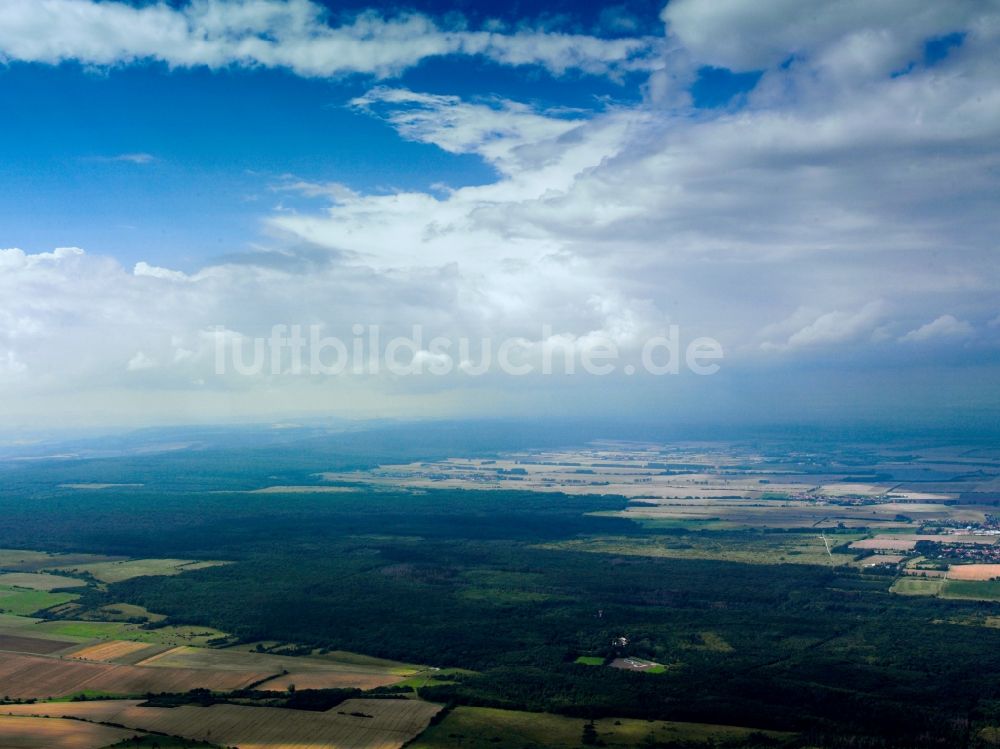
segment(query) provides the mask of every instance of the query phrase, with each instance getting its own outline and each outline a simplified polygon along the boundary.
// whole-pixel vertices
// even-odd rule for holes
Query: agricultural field
[[[874,538],[865,538],[855,541],[850,544],[850,548],[854,550],[865,551],[912,551],[915,547],[918,539],[914,537],[894,536],[877,536]]]
[[[961,489],[945,485],[942,492],[892,479],[889,471],[907,467],[874,462],[869,469],[873,480],[857,480],[858,468],[838,473],[800,473],[802,465],[795,462],[778,467],[770,457],[740,446],[664,445],[597,441],[578,449],[521,451],[486,459],[453,457],[441,460],[381,466],[366,471],[321,473],[324,480],[385,487],[436,488],[491,490],[515,489],[568,494],[605,494],[625,497],[634,503],[627,511],[632,517],[706,519],[705,506],[722,510],[721,523],[769,525],[774,514],[785,519],[773,521],[810,526],[822,518],[824,508],[834,507],[839,521],[860,526],[859,520],[874,520],[884,527],[906,527],[894,519],[902,511],[936,517],[948,513],[947,504],[954,501]],[[844,508],[863,506],[864,512],[853,512]],[[935,466],[945,477],[945,464]]]
[[[488,708],[460,706],[450,711],[442,721],[428,729],[411,745],[409,749],[491,749],[510,746],[520,749],[576,749],[582,745],[586,720],[543,713],[532,713]],[[738,746],[755,735],[764,736],[772,746],[779,746],[782,739],[791,738],[788,734],[773,733],[761,734],[751,729],[707,724],[604,718],[594,721],[594,731],[601,746],[612,747],[635,747],[665,745],[669,742],[696,742],[703,745],[709,742],[731,742]]]
[[[53,639],[47,639],[25,636],[0,634],[0,650],[45,655],[75,647],[77,643],[69,641]]]
[[[33,629],[33,634],[88,639],[122,639],[166,645],[203,645],[226,637],[226,633],[209,627],[185,625],[171,625],[145,630],[142,625],[124,622],[77,620],[50,620],[39,622]]]
[[[936,596],[940,593],[944,580],[936,578],[925,578],[913,576],[904,576],[896,580],[889,590],[900,595],[913,596]]]
[[[747,528],[770,529],[808,529],[827,530],[835,528],[862,529],[911,529],[920,523],[950,520],[960,513],[948,505],[928,503],[915,504],[885,503],[857,506],[846,506],[807,500],[769,501],[730,499],[707,500],[696,498],[659,501],[655,503],[645,501],[634,502],[616,516],[639,520],[697,521],[718,530]],[[965,507],[961,512],[981,520],[985,517],[985,512]]]
[[[115,700],[71,703],[47,703],[0,706],[0,712],[17,715],[43,715],[122,725],[130,729],[152,731],[246,749],[328,749],[332,746],[345,749],[398,749],[425,729],[441,706],[413,699],[350,699],[324,712],[219,704],[208,707],[184,706],[169,708],[140,706],[138,701]]]
[[[130,559],[115,561],[102,561],[91,563],[79,563],[60,565],[52,569],[80,574],[87,573],[103,583],[116,583],[142,576],[176,575],[185,572],[227,564],[221,561],[202,561],[179,559]]]
[[[426,687],[456,684],[458,679],[467,676],[473,676],[477,673],[467,669],[455,668],[436,668],[425,670],[392,685],[394,690],[411,690],[415,693]]]
[[[15,549],[0,549],[0,570],[27,572],[33,572],[51,568],[81,564],[89,564],[119,560],[123,557],[94,554],[79,554],[73,553],[59,554],[46,551]]]
[[[931,578],[925,578],[913,576],[903,576],[896,580],[890,589],[891,592],[903,595],[933,596],[945,599],[992,602],[1000,602],[1000,581],[990,580]]]
[[[1,652],[0,657],[0,688],[5,696],[18,699],[42,699],[69,696],[87,691],[123,695],[135,695],[153,692],[184,692],[198,688],[220,691],[229,691],[246,687],[276,674],[270,672],[221,671],[172,668],[143,668],[139,666],[111,664],[21,653]]]
[[[36,590],[8,585],[0,585],[0,612],[16,615],[30,615],[41,610],[69,603],[79,598],[75,593],[49,592],[42,590]]]
[[[137,664],[146,668],[174,668],[232,672],[270,673],[276,677],[260,684],[260,689],[286,690],[293,686],[298,689],[326,689],[350,687],[368,689],[394,684],[414,675],[420,670],[400,663],[357,663],[350,659],[338,660],[334,657],[285,656],[276,654],[188,647],[182,646],[157,653]]]
[[[866,448],[819,468],[823,462],[806,455],[777,456],[738,444],[689,444],[669,445],[596,441],[578,449],[524,450],[483,458],[454,457],[428,461],[380,465],[366,470],[318,473],[323,480],[386,491],[403,488],[413,491],[443,490],[512,491],[622,497],[628,501],[626,509],[600,513],[662,528],[675,524],[690,530],[771,529],[885,531],[917,531],[926,524],[982,525],[993,511],[989,491],[1000,482],[1000,466],[994,458],[972,461],[958,451],[933,456],[887,450],[879,455]],[[989,480],[964,481],[971,462]],[[982,496],[982,505],[959,499]],[[817,556],[806,563],[822,563]]]
[[[56,718],[0,715],[0,746],[4,749],[98,749],[127,740],[135,735],[135,731],[131,730],[82,722],[75,720]]]
[[[957,565],[953,564],[948,567],[947,578],[952,580],[988,581],[1000,578],[1000,564],[961,564]]]
[[[159,646],[140,642],[120,640],[113,640],[85,646],[66,654],[66,656],[73,659],[130,665],[136,665],[140,662],[166,649],[165,646]]]
[[[995,602],[1000,602],[1000,582],[991,580],[976,581],[972,580],[949,580],[944,581],[939,597],[948,599]]]
[[[690,533],[665,536],[627,536],[619,537],[595,536],[542,545],[546,548],[607,554],[683,559],[711,559],[752,564],[805,564],[832,566],[848,564],[852,559],[848,556],[831,554],[830,548],[857,538],[857,534],[838,534],[825,536],[815,532],[776,534],[730,532],[711,535]]]
[[[84,587],[88,584],[84,581],[66,576],[42,573],[14,573],[0,574],[0,586],[10,586],[48,592],[58,589]]]
[[[89,691],[125,695],[165,691],[181,691],[201,687],[217,690],[237,689],[256,683],[269,690],[356,688],[367,689],[392,685],[423,673],[421,667],[339,651],[310,657],[236,649],[216,649],[187,645],[192,639],[208,640],[223,633],[202,628],[171,626],[145,630],[133,624],[60,620],[51,621],[7,616],[0,624],[0,652],[0,677],[0,690],[17,698],[63,696]],[[60,658],[30,660],[31,656],[56,655]],[[36,670],[32,677],[25,677],[28,668]]]

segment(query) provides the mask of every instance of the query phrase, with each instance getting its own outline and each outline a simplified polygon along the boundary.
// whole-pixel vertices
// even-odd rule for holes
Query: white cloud
[[[386,120],[404,137],[457,153],[478,155],[499,172],[491,184],[441,191],[386,191],[370,195],[338,182],[284,177],[272,188],[329,202],[265,216],[270,246],[188,274],[140,261],[130,272],[108,258],[72,249],[50,253],[0,252],[0,361],[17,362],[19,383],[30,373],[30,392],[47,393],[74,382],[77,392],[113,387],[118,401],[153,382],[215,414],[276,404],[307,411],[336,406],[378,415],[399,413],[409,386],[427,411],[481,404],[487,399],[438,385],[340,381],[312,389],[298,380],[213,377],[214,342],[264,335],[274,323],[325,323],[329,334],[349,338],[351,323],[379,323],[388,335],[418,323],[440,335],[523,339],[534,352],[548,343],[577,346],[606,337],[625,349],[677,322],[687,336],[712,335],[726,346],[726,371],[774,359],[789,372],[812,357],[867,355],[885,368],[886,351],[906,357],[905,368],[930,359],[932,346],[904,346],[898,342],[967,340],[970,352],[1000,328],[984,324],[979,341],[969,323],[948,314],[900,336],[944,308],[976,321],[995,317],[1000,280],[997,258],[1000,119],[1000,12],[995,3],[886,3],[831,2],[809,16],[799,3],[674,0],[668,7],[670,75],[681,85],[701,63],[766,70],[743,108],[705,113],[653,96],[633,107],[611,107],[596,113],[564,112],[499,98],[471,99],[378,86],[352,104]],[[307,75],[362,69],[379,75],[442,50],[474,50],[511,63],[523,54],[556,71],[569,63],[612,68],[631,63],[603,44],[570,54],[547,32],[508,34],[441,30],[423,17],[384,19],[368,16],[334,27],[307,2],[261,3],[197,3],[176,11],[157,5],[124,11],[119,3],[74,3],[78,24],[57,21],[54,33],[69,35],[47,51],[43,34],[23,34],[16,43],[25,59],[75,58],[104,65],[147,56],[177,65],[281,65]],[[891,75],[919,52],[923,39],[965,30],[966,40],[939,65]],[[500,382],[489,399],[501,407],[523,396],[523,386]],[[135,34],[106,34],[109,13],[126,13]],[[121,371],[138,353],[159,366],[131,379]],[[0,15],[20,8],[22,29],[35,6],[14,2],[0,7]],[[151,36],[150,19],[162,21],[162,34]],[[0,50],[12,43],[0,32]]]
[[[877,325],[884,315],[884,303],[875,300],[855,312],[832,311],[817,316],[790,334],[785,342],[775,342],[767,340],[760,347],[765,350],[785,350],[803,347],[811,347],[855,341],[863,337],[870,337],[875,331]],[[766,336],[800,323],[807,312],[802,308],[784,323],[766,327],[761,333]]]
[[[962,30],[996,12],[996,3],[977,0],[882,0],[876,3],[853,0],[826,0],[822,2],[802,2],[798,0],[671,0],[661,13],[670,31],[699,63],[744,71],[771,68],[794,56],[806,56],[849,67],[861,65],[871,74],[889,73],[914,59],[927,38]]]
[[[544,147],[546,142],[556,139],[582,124],[583,120],[577,112],[577,118],[547,116],[522,103],[498,99],[486,104],[464,103],[459,97],[418,93],[409,90],[380,87],[352,100],[352,106],[371,113],[385,112],[385,118],[407,139],[433,144],[450,153],[476,153],[505,173],[513,173],[524,166],[523,162]]]
[[[143,261],[139,261],[134,267],[133,274],[138,277],[140,276],[178,281],[188,279],[187,275],[182,272],[168,269],[151,265]]]
[[[385,76],[395,74],[429,57],[448,55],[480,55],[506,65],[538,64],[557,74],[573,68],[593,73],[648,69],[655,61],[656,39],[607,39],[541,30],[521,30],[510,34],[442,27],[426,16],[414,13],[385,17],[370,11],[336,24],[320,4],[307,0],[193,0],[173,8],[163,2],[136,7],[123,2],[87,0],[5,0],[0,5],[0,60],[54,63],[71,60],[90,65],[114,65],[143,60],[157,60],[174,67],[206,66],[214,69],[228,66],[286,68],[302,76],[329,76],[351,72]]]
[[[945,314],[926,324],[908,332],[899,339],[904,342],[923,342],[935,339],[951,339],[971,337],[974,333],[972,325],[966,321],[960,320],[949,314]]]
[[[127,363],[126,369],[131,372],[155,368],[157,366],[155,361],[150,358],[143,351],[138,351]]]

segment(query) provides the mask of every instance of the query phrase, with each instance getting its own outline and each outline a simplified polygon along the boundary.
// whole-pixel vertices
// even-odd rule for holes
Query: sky
[[[41,429],[282,420],[331,415],[353,418],[594,417],[656,422],[909,424],[981,427],[1000,423],[1000,3],[995,0],[712,0],[378,4],[305,0],[203,0],[131,3],[114,0],[0,0],[0,433]],[[423,335],[401,358],[427,366],[451,359],[448,373],[302,370],[287,355],[247,374],[219,355],[294,326],[353,345],[377,326],[381,341],[412,335],[415,324]],[[614,347],[617,365],[610,374],[474,372],[472,353],[455,350],[462,339],[479,349],[508,341],[522,363]],[[700,338],[718,347],[710,375],[689,366],[684,352]],[[678,372],[651,373],[641,354],[654,340],[681,365]],[[427,342],[436,336],[452,343],[447,356]]]

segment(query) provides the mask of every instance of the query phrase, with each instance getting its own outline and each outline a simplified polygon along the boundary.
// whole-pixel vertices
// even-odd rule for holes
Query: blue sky
[[[950,422],[1000,415],[1000,267],[996,255],[1000,103],[1000,8],[996,2],[895,0],[869,5],[837,0],[814,6],[790,0],[484,4],[324,5],[308,0],[202,0],[132,4],[119,0],[9,0],[0,6],[0,383],[0,429],[52,422],[104,425],[263,418],[318,412],[363,416],[433,416],[605,412],[655,418],[669,414],[750,420],[892,419]],[[686,341],[708,336],[725,350],[719,377],[579,378],[570,385],[536,378],[414,378],[220,377],[212,370],[218,340],[252,340],[279,324],[315,324],[346,338],[355,322],[399,333],[421,324],[433,335],[521,340],[529,358],[564,343],[580,351],[607,340],[633,361],[647,341],[678,324]]]
[[[488,181],[492,172],[477,157],[447,154],[432,146],[402,141],[391,128],[344,106],[364,89],[360,82],[307,80],[279,71],[169,71],[157,64],[95,73],[69,63],[56,67],[16,64],[0,72],[0,95],[5,112],[0,147],[4,170],[18,185],[1,198],[6,243],[38,251],[66,245],[80,245],[112,254],[125,262],[147,261],[193,269],[219,253],[242,250],[259,239],[258,217],[280,201],[270,188],[287,173],[309,180],[336,180],[368,192],[387,187],[423,190],[436,181],[458,186]],[[148,154],[149,162],[122,160],[130,154]]]
[[[348,107],[348,102],[371,86],[371,76],[346,74],[327,78],[303,78],[284,70],[174,69],[157,61],[100,68],[72,61],[53,66],[13,61],[0,69],[0,164],[18,186],[0,196],[0,215],[7,245],[39,251],[70,244],[110,253],[125,262],[146,260],[192,270],[219,254],[241,251],[261,240],[257,218],[279,201],[270,188],[288,173],[308,181],[337,181],[361,191],[427,189],[437,184],[459,187],[489,182],[495,172],[475,156],[446,153],[433,146],[401,140],[392,128]],[[500,65],[488,60],[453,55],[430,58],[380,81],[431,93],[518,98],[545,106],[599,110],[611,103],[635,104],[643,76],[625,74],[620,80],[577,72],[556,76],[544,70]],[[515,26],[528,24],[611,37],[663,31],[656,2],[627,5],[524,3],[487,7],[474,3],[428,3],[378,7],[387,14],[418,12],[477,26],[489,21]],[[325,3],[335,15],[371,10],[365,3]],[[145,163],[121,159],[137,153],[153,157]],[[615,27],[611,19],[627,19],[627,30]],[[703,95],[717,101],[711,85]]]

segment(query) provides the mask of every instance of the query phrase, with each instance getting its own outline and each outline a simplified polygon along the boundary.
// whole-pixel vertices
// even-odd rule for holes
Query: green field
[[[501,747],[564,749],[576,749],[581,746],[587,720],[544,713],[537,713],[474,707],[457,707],[439,723],[431,727],[410,745],[410,749],[452,749],[459,746],[468,749],[495,749]],[[705,724],[606,718],[595,721],[596,739],[601,745],[611,747],[628,747],[662,745],[672,742],[717,742],[716,745],[753,746],[753,729]],[[767,736],[778,743],[768,745],[778,746],[786,735],[772,733]]]
[[[849,564],[851,556],[828,553],[826,545],[818,532],[771,534],[729,531],[711,534],[699,533],[663,536],[596,536],[547,544],[543,548],[610,554],[661,558],[714,560],[756,564],[812,564],[826,566]],[[863,533],[828,535],[827,540],[831,547],[862,538]]]
[[[1000,602],[1000,581],[982,581],[950,580],[943,578],[931,578],[901,577],[891,586],[890,591],[901,595],[916,596],[934,596],[944,599],[976,601]]]
[[[12,586],[43,591],[51,591],[60,589],[84,587],[86,582],[76,579],[63,576],[43,573],[21,572],[0,574],[0,586]]]
[[[890,591],[901,595],[914,596],[937,596],[941,590],[944,580],[939,578],[901,577],[892,584]]]
[[[940,598],[952,599],[986,601],[1000,601],[1000,581],[977,581],[955,580],[945,580],[939,594]]]
[[[77,595],[69,593],[55,593],[37,590],[32,590],[3,584],[0,588],[0,612],[10,614],[27,616],[44,609],[70,602],[77,599]]]
[[[579,656],[574,662],[581,665],[594,666],[602,666],[605,660],[603,657],[593,656]]]
[[[152,622],[158,622],[165,619],[164,615],[151,612],[139,605],[124,603],[114,603],[83,612],[79,615],[81,619],[92,621],[115,622],[125,622],[140,619]]]
[[[154,629],[142,629],[141,625],[118,622],[59,620],[41,622],[32,629],[34,633],[90,639],[121,639],[158,644],[181,645],[205,645],[211,640],[226,637],[225,633],[208,627],[184,626],[167,626]]]
[[[467,669],[453,668],[445,668],[436,670],[426,670],[420,673],[410,677],[393,685],[393,688],[411,688],[417,690],[425,687],[457,683],[455,677],[462,675],[473,675],[476,673]]]

